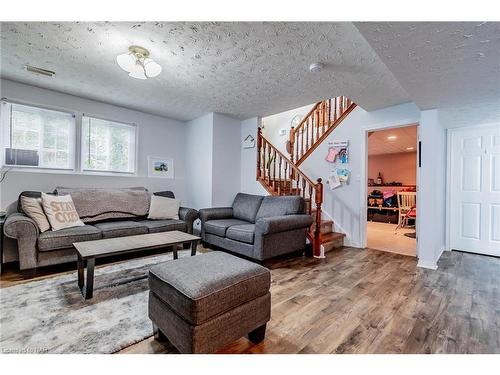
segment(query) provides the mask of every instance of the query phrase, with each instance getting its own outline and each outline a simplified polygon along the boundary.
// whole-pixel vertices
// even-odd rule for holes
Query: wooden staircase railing
[[[304,118],[296,128],[292,127],[290,133],[290,159],[295,166],[299,166],[328,136],[347,116],[357,105],[345,96],[338,97],[318,102]]]
[[[308,237],[312,244],[313,254],[317,257],[321,256],[321,208],[323,200],[323,184],[320,178],[315,182],[308,178],[299,168],[264,137],[259,127],[257,139],[257,179],[271,195],[301,195],[306,203],[305,211],[310,215],[314,214],[314,222],[308,232]],[[313,210],[313,201],[315,205],[315,213]]]

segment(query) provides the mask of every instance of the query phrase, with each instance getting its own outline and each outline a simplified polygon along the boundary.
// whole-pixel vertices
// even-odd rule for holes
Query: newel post
[[[257,161],[256,166],[257,170],[256,171],[256,178],[257,180],[261,178],[261,158],[262,138],[262,130],[259,126],[258,128],[257,137]]]
[[[314,257],[321,257],[321,209],[323,197],[323,188],[322,179],[318,178],[317,180],[315,196],[316,211],[315,224],[314,238],[313,245],[313,253]]]

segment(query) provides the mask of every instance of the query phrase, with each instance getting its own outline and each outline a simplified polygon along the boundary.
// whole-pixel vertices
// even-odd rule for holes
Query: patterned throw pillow
[[[55,196],[42,193],[42,204],[46,215],[49,221],[53,231],[78,226],[84,226],[85,224],[81,220],[76,210],[72,199],[70,195]]]
[[[24,196],[21,196],[21,203],[23,211],[25,212],[27,216],[34,220],[39,229],[42,233],[50,229],[50,225],[45,214],[43,210],[41,198],[32,198]]]

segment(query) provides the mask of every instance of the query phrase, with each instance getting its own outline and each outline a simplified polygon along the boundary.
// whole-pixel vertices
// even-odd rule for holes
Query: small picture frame
[[[174,179],[174,166],[173,159],[169,158],[151,157],[151,155],[148,159],[148,177],[152,177],[165,178]]]
[[[248,134],[246,138],[243,141],[243,148],[247,149],[250,148],[254,148],[255,146],[255,139],[252,135]]]

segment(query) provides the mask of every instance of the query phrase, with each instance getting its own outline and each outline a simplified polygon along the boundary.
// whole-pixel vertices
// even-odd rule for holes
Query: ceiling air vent
[[[27,71],[32,73],[41,75],[49,77],[55,77],[56,72],[45,69],[29,65],[25,65],[24,67]]]

